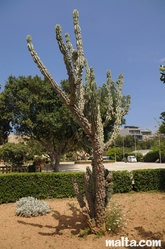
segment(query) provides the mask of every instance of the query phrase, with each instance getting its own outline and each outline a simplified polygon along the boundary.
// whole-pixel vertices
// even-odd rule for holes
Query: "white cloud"
[[[161,100],[163,101],[153,102],[154,107],[155,106],[165,106],[165,101]]]

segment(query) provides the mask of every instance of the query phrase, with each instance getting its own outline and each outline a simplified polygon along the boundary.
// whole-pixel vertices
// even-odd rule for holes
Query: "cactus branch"
[[[75,79],[71,62],[71,58],[68,52],[66,45],[64,44],[62,36],[61,31],[62,30],[60,25],[56,25],[55,29],[56,33],[56,37],[59,47],[60,50],[63,55],[64,59],[64,63],[65,63],[69,79],[70,91],[71,95],[70,100],[70,105],[74,105],[76,100],[76,90]]]
[[[79,110],[77,106],[73,105],[70,105],[70,101],[68,97],[62,90],[58,85],[53,79],[51,75],[47,70],[34,49],[34,47],[32,43],[32,37],[28,35],[26,39],[27,41],[27,45],[28,49],[30,52],[34,61],[37,65],[43,75],[47,78],[55,92],[58,94],[61,99],[75,116],[78,122],[83,129],[86,134],[90,136],[92,135],[91,126],[88,121],[85,117],[83,113]]]
[[[69,100],[69,99],[66,94],[65,94],[54,80],[51,75],[47,70],[46,68],[39,57],[37,53],[34,49],[34,47],[32,43],[32,37],[29,35],[26,37],[28,50],[29,50],[35,63],[36,63],[41,72],[48,80],[54,89],[56,89],[56,93],[60,96],[63,102],[68,106],[70,101]]]

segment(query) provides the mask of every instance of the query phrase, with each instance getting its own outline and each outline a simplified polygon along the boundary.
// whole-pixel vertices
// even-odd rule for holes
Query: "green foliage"
[[[132,171],[133,175],[134,183],[134,190],[137,191],[150,191],[154,190],[159,191],[165,191],[165,169],[145,169],[141,170],[136,170]]]
[[[146,162],[156,162],[157,159],[159,159],[159,151],[152,151],[148,153],[143,157],[145,163]],[[162,162],[165,161],[165,154],[163,153],[161,153],[162,157]]]
[[[122,148],[118,147],[110,147],[106,153],[107,156],[111,156],[109,157],[113,160],[117,159],[115,160],[120,161],[122,160]]]
[[[113,192],[116,193],[123,193],[128,192],[132,190],[132,174],[130,172],[126,171],[113,171]]]
[[[33,160],[35,155],[41,156],[44,152],[44,150],[42,146],[36,141],[31,139],[29,140],[28,140],[26,144],[22,142],[16,143],[11,143],[9,142],[4,144],[0,149],[0,158],[14,166],[19,166],[23,165],[23,163],[29,160]]]
[[[67,159],[72,158],[73,155],[72,152],[68,152],[66,155],[66,157]]]
[[[123,148],[124,145],[125,151],[126,153],[130,153],[130,152],[135,150],[135,140],[134,136],[130,135],[126,135],[128,136],[123,137],[119,135],[115,141],[115,146],[118,147]],[[153,144],[154,144],[154,139],[147,139],[149,140],[140,141],[136,139],[136,148],[137,150],[150,149]]]
[[[165,135],[165,112],[162,112],[160,118],[162,122],[159,126],[159,128],[158,133],[161,134]]]
[[[0,149],[0,158],[1,158],[6,162],[10,163],[14,166],[21,166],[26,157],[27,153],[27,149],[25,144],[23,143],[17,143],[19,144],[11,143],[5,143]]]
[[[85,227],[85,229],[81,230],[79,234],[79,237],[84,238],[86,238],[90,233],[91,235],[91,231],[89,227]]]
[[[163,112],[159,115],[161,115],[160,118],[163,124],[164,122],[165,124],[165,112]]]
[[[164,134],[160,134],[160,129],[155,137],[154,142],[151,147],[151,150],[155,152],[159,152],[157,151],[161,152],[162,156],[163,159],[164,155],[163,155],[165,152],[165,139],[163,135]],[[161,129],[161,126],[158,128]],[[164,157],[163,162],[165,159]]]
[[[33,196],[33,197],[41,199],[50,198],[64,198],[71,197],[75,196],[75,195],[72,183],[72,178],[77,178],[78,184],[79,182],[81,192],[83,192],[83,173],[77,173],[79,172],[74,173],[66,172],[68,173],[61,172],[57,173],[22,173],[0,174],[0,203],[14,202],[23,197]]]
[[[26,143],[27,152],[26,159],[29,160],[34,160],[36,156],[42,158],[42,155],[45,154],[45,150],[43,146],[37,141],[33,139],[28,139]]]
[[[7,112],[6,103],[5,95],[2,92],[0,95],[0,118],[1,116],[0,121],[0,145],[1,145],[8,141],[7,140],[8,136],[12,130],[12,129],[10,121],[11,121],[12,113],[9,113]]]

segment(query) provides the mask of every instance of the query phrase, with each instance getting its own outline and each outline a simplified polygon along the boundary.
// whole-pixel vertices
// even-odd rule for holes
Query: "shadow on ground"
[[[28,226],[26,225],[42,228],[47,228],[54,229],[54,232],[47,233],[43,232],[41,232],[37,233],[44,236],[63,235],[63,231],[67,229],[70,230],[71,234],[75,235],[80,233],[80,231],[86,227],[86,224],[85,219],[80,210],[72,204],[68,203],[69,208],[72,212],[72,214],[70,215],[60,214],[60,212],[56,211],[51,211],[53,212],[52,217],[59,223],[55,226],[49,225],[44,225],[33,223],[18,220],[18,223],[22,224]]]

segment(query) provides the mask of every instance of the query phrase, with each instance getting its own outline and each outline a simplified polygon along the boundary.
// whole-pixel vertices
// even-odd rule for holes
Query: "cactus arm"
[[[55,29],[56,33],[56,39],[58,43],[59,47],[60,50],[63,55],[64,61],[67,71],[69,79],[70,91],[71,94],[70,99],[70,105],[74,105],[76,101],[76,88],[75,79],[71,62],[71,57],[68,52],[66,45],[64,44],[61,32],[62,30],[60,25],[56,25]]]
[[[92,134],[91,130],[91,126],[88,121],[85,117],[83,113],[75,106],[77,105],[70,105],[70,101],[68,97],[62,90],[58,85],[53,79],[50,73],[49,73],[39,57],[34,49],[32,42],[31,43],[32,39],[31,36],[28,35],[26,39],[27,41],[27,45],[28,49],[30,52],[34,61],[37,65],[41,72],[46,78],[49,82],[54,90],[59,96],[61,99],[75,116],[76,117],[78,122],[82,125],[82,127],[86,133],[86,134],[90,136]]]
[[[79,12],[76,10],[74,10],[73,13],[74,30],[76,40],[76,44],[78,57],[76,63],[76,75],[77,77],[76,81],[81,83],[82,75],[85,61],[83,47],[82,41],[81,30],[79,23]]]
[[[129,94],[126,99],[126,103],[124,103],[124,107],[121,106],[123,106],[122,103],[123,98],[122,91],[123,81],[123,77],[120,73],[119,78],[115,85],[114,82],[111,82],[115,91],[116,96],[115,99],[116,105],[116,109],[114,110],[112,110],[113,105],[112,104],[110,100],[110,104],[111,103],[107,112],[107,118],[104,124],[104,128],[107,122],[108,123],[112,117],[115,119],[113,131],[109,140],[105,143],[104,150],[108,149],[109,146],[114,142],[117,137],[119,133],[119,129],[122,121],[123,116],[127,114],[129,109],[131,99]],[[109,79],[109,76],[108,77]]]
[[[106,114],[106,118],[103,124],[104,129],[106,126],[107,128],[108,123],[112,120],[115,114],[114,112],[113,101],[113,91],[115,87],[115,83],[112,79],[111,77],[111,73],[108,69],[106,73],[107,77],[107,80],[106,87],[108,95],[107,96],[106,101],[107,109]]]
[[[72,56],[71,56],[74,69],[75,80],[76,90],[76,94],[77,102],[78,106],[83,113],[84,107],[84,89],[82,79],[82,67],[80,67],[77,65],[77,61],[76,59],[78,55],[77,51],[74,50],[72,45],[70,41],[70,37],[69,34],[66,33],[65,35],[66,43],[68,50]]]
[[[69,104],[69,98],[67,96],[61,89],[58,85],[53,79],[50,73],[49,73],[39,57],[37,53],[34,49],[34,47],[32,43],[32,37],[29,35],[26,37],[28,50],[29,50],[35,63],[36,63],[41,72],[46,78],[50,83],[55,90],[58,95],[59,93],[59,95],[64,103],[68,106]]]

